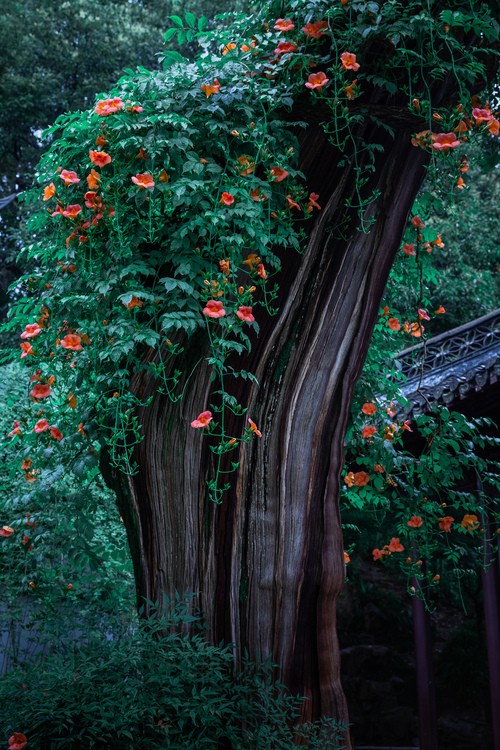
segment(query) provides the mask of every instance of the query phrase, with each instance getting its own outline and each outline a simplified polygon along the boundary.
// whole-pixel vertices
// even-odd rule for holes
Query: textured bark
[[[362,134],[368,140],[381,142],[385,147],[366,190],[377,189],[380,197],[367,208],[364,219],[374,219],[369,234],[354,229],[355,211],[346,209],[346,200],[354,196],[354,172],[352,163],[342,167],[318,126],[310,125],[302,139],[303,164],[310,188],[320,193],[323,207],[314,224],[303,256],[291,252],[283,261],[280,313],[264,322],[246,368],[255,372],[260,386],[237,380],[229,384],[263,432],[263,438],[241,446],[238,471],[231,476],[231,489],[220,507],[207,500],[206,485],[213,458],[205,439],[189,422],[210,403],[210,373],[202,357],[182,401],[173,404],[155,392],[155,384],[147,374],[137,375],[132,386],[141,398],[153,395],[153,403],[140,414],[145,440],[137,447],[138,474],[121,481],[121,510],[126,523],[135,563],[139,597],[155,602],[177,593],[195,592],[193,603],[202,609],[212,641],[234,642],[237,656],[245,648],[253,658],[270,657],[280,666],[281,678],[292,690],[305,695],[304,720],[330,715],[347,721],[347,711],[339,677],[339,650],[336,634],[336,601],[343,583],[344,569],[338,495],[344,436],[353,387],[361,369],[387,277],[423,173],[424,152],[413,148],[406,127],[393,139],[373,127]],[[200,357],[204,343],[188,346],[188,355]],[[229,435],[242,430],[240,425],[229,426]]]

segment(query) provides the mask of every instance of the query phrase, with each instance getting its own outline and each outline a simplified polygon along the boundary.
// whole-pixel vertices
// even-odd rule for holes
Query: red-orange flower
[[[76,408],[77,404],[77,400],[73,393],[70,393],[67,398],[69,408],[73,409]]]
[[[131,300],[127,303],[123,301],[123,304],[130,310],[134,309],[135,307],[142,308],[144,303],[143,302],[143,301],[138,298],[134,295],[133,294]]]
[[[295,202],[291,196],[292,195],[287,195],[286,198],[288,205],[290,209],[294,208],[299,211],[301,211],[301,207],[296,201]]]
[[[415,249],[415,245],[410,243],[404,243],[402,249],[405,255],[410,256],[415,256],[416,254]]]
[[[25,326],[25,330],[21,333],[20,337],[23,339],[27,339],[32,338],[38,335],[42,330],[38,323],[34,323],[32,324],[28,324]]]
[[[399,538],[392,538],[387,548],[391,552],[400,552],[404,551],[404,547],[400,542]]]
[[[387,554],[387,552],[383,550],[376,548],[372,550],[372,556],[374,561],[377,561],[383,558],[383,556]]]
[[[262,433],[261,432],[253,421],[252,419],[248,418],[248,421],[250,425],[250,429],[258,438],[262,437]]]
[[[202,84],[200,88],[205,94],[207,98],[208,98],[214,94],[218,93],[221,85],[217,79],[214,79],[213,84]]]
[[[274,30],[285,32],[293,30],[295,26],[291,20],[292,19],[284,19],[280,18],[276,20],[274,26]]]
[[[233,195],[227,192],[223,192],[220,199],[220,203],[227,206],[231,206],[234,202],[234,200],[235,200]]]
[[[0,530],[0,536],[3,537],[9,537],[13,532],[14,534],[14,529],[8,526],[3,526]]]
[[[348,553],[344,551],[343,553],[344,557],[344,562],[347,566],[348,563],[350,563],[350,557]]]
[[[32,398],[40,400],[49,397],[51,393],[51,389],[49,384],[36,383],[32,389],[29,394]]]
[[[50,426],[46,418],[44,418],[37,421],[33,430],[35,433],[39,434],[46,431],[50,429]]]
[[[292,53],[297,50],[297,45],[291,42],[287,41],[280,41],[277,47],[274,51],[276,55],[280,55]]]
[[[324,35],[328,33],[328,22],[325,20],[320,20],[315,22],[310,22],[303,27],[302,26],[302,30],[307,37],[315,39],[319,39]]]
[[[455,184],[455,187],[460,190],[463,190],[465,187],[466,186],[464,181],[462,177],[460,175],[457,180]]]
[[[222,259],[220,260],[219,261],[219,268],[222,274],[227,275],[226,276],[230,274],[230,260],[228,259]]]
[[[365,439],[369,439],[374,436],[377,432],[377,428],[376,427],[371,425],[368,425],[363,427],[362,432],[362,438]]]
[[[453,148],[460,146],[460,141],[457,140],[455,133],[450,132],[448,133],[441,133],[433,135],[433,139],[432,148],[435,150],[440,150],[446,152]]]
[[[311,213],[314,207],[315,208],[321,211],[321,206],[319,205],[317,201],[320,195],[313,192],[311,192],[309,196],[308,203],[306,210],[307,213]]]
[[[150,173],[139,173],[131,178],[132,182],[137,185],[141,189],[152,189],[155,184],[153,177]]]
[[[211,421],[212,421],[213,417],[211,412],[207,410],[199,414],[195,420],[190,423],[193,428],[203,428],[208,426]]]
[[[267,273],[263,264],[259,263],[257,266],[257,274],[260,278],[264,280],[267,279]]]
[[[247,257],[247,259],[243,261],[243,264],[247,265],[249,267],[249,271],[253,271],[257,268],[260,263],[260,257],[258,256],[254,253],[250,253]]]
[[[238,48],[237,47],[236,43],[232,42],[230,42],[226,45],[225,45],[222,51],[222,55],[224,56],[234,49]]]
[[[101,178],[100,174],[94,169],[92,169],[86,179],[90,190],[95,190],[98,188]]]
[[[357,486],[361,487],[366,485],[370,480],[370,476],[365,471],[353,472],[351,471],[345,476],[344,481],[348,487]]]
[[[354,79],[351,84],[347,85],[344,87],[344,91],[348,100],[354,100],[356,97],[356,89],[357,79]]]
[[[61,212],[63,216],[67,218],[74,219],[81,213],[82,209],[81,204],[71,204],[65,209]]]
[[[226,312],[221,301],[211,299],[207,301],[206,305],[203,309],[203,314],[207,317],[218,319],[224,317],[226,314]]]
[[[21,436],[20,422],[19,420],[15,420],[13,426],[13,428],[8,434],[9,437],[12,437],[16,435]]]
[[[124,107],[124,103],[119,96],[114,98],[106,99],[98,101],[95,108],[95,113],[100,116],[108,116],[115,113],[119,111]]]
[[[498,136],[500,133],[500,122],[497,118],[492,118],[487,124],[487,128],[491,135]]]
[[[276,182],[280,182],[286,179],[289,174],[287,170],[278,166],[273,166],[270,170],[270,174],[272,178],[272,181]]]
[[[418,311],[418,316],[420,320],[430,320],[430,318],[428,314],[425,310],[426,309],[419,308]]]
[[[401,329],[401,325],[399,319],[394,317],[388,319],[387,324],[388,322],[388,326],[391,330],[398,331]]]
[[[81,343],[81,337],[76,334],[69,333],[64,336],[60,343],[62,347],[68,350],[75,351],[79,351],[83,349]]]
[[[59,177],[64,181],[65,185],[78,184],[80,181],[75,171],[72,171],[64,169],[60,172]]]
[[[420,528],[423,524],[423,520],[420,516],[416,515],[412,515],[407,523],[407,527],[408,526],[412,528]]]
[[[56,188],[53,182],[52,181],[49,185],[44,188],[43,193],[43,201],[46,201],[50,199],[56,192]]]
[[[444,306],[441,305],[436,309],[435,314],[444,314],[446,311],[444,307]]]
[[[28,741],[25,735],[18,732],[14,732],[12,736],[8,740],[8,750],[24,750],[24,749],[28,743]]]
[[[467,531],[473,531],[479,527],[479,520],[476,514],[465,514],[461,522],[461,526]]]
[[[352,70],[355,72],[360,69],[360,65],[356,61],[356,55],[352,53],[348,52],[344,52],[340,57],[341,62],[343,70]]]
[[[375,414],[377,410],[375,404],[372,402],[367,402],[362,405],[361,410],[365,415],[371,415]]]
[[[55,440],[60,441],[63,439],[63,435],[61,431],[56,427],[51,425],[50,430],[50,437]]]
[[[444,517],[439,519],[438,522],[439,529],[447,533],[451,533],[451,527],[455,519],[451,516],[446,516]]]
[[[101,167],[111,163],[112,159],[110,155],[104,151],[90,150],[89,155],[90,161],[94,164]]]
[[[240,306],[236,312],[237,317],[244,322],[250,323],[255,321],[255,317],[252,313],[252,307],[246,306]]]
[[[478,124],[479,123],[486,122],[492,120],[493,116],[489,108],[473,108],[472,115]]]
[[[330,80],[323,71],[318,72],[309,74],[308,80],[305,84],[306,87],[311,90],[321,88],[327,84]]]

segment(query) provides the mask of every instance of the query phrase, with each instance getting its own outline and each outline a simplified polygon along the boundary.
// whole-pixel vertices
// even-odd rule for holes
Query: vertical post
[[[482,572],[483,602],[485,621],[486,641],[489,676],[491,711],[491,721],[493,740],[493,750],[500,750],[500,578],[499,573],[500,561],[496,554],[492,540],[493,526],[486,513],[483,516],[483,523],[485,530],[485,568]]]
[[[420,750],[438,750],[437,729],[437,722],[433,660],[433,654],[430,627],[430,617],[423,598],[419,595],[414,595],[412,601],[414,638],[416,663],[417,702],[419,725]],[[413,585],[418,592],[422,594],[422,583],[414,578]]]

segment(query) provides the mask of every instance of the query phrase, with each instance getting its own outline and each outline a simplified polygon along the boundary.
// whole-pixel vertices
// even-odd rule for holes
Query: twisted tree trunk
[[[144,437],[134,456],[140,469],[135,476],[114,480],[121,484],[120,501],[134,559],[139,598],[155,602],[179,592],[195,592],[194,604],[202,609],[213,642],[234,642],[237,655],[245,649],[255,658],[271,657],[280,667],[282,680],[293,690],[306,696],[304,719],[331,716],[347,721],[347,710],[339,678],[339,649],[336,633],[336,601],[343,583],[344,567],[338,497],[344,437],[353,388],[361,369],[387,277],[424,171],[425,152],[412,147],[407,125],[392,138],[372,125],[362,133],[366,141],[381,143],[385,150],[378,157],[365,193],[375,190],[379,195],[363,212],[365,223],[373,222],[368,233],[356,229],[357,211],[345,205],[356,198],[354,162],[338,166],[339,154],[330,147],[320,128],[311,124],[302,139],[302,165],[311,189],[318,192],[323,207],[314,223],[303,255],[289,253],[283,261],[279,315],[259,321],[262,330],[244,367],[256,373],[259,385],[236,379],[230,386],[263,432],[262,438],[240,446],[238,471],[231,475],[231,487],[220,507],[207,500],[206,483],[213,459],[206,437],[190,427],[191,420],[210,403],[210,371],[202,359],[189,383],[183,400],[174,404],[156,392],[154,380],[144,372],[134,378],[133,388],[141,398],[153,396],[152,404],[140,414]],[[187,343],[186,356],[195,361],[204,345]],[[229,435],[242,431],[240,423],[226,426]]]

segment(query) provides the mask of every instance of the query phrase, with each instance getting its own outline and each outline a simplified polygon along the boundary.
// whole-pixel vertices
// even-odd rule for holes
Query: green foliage
[[[181,634],[182,626],[194,617],[188,614],[189,602],[178,602],[166,618],[144,621],[133,631],[111,640],[88,640],[80,645],[60,643],[55,652],[10,674],[0,685],[0,731],[6,738],[14,731],[21,731],[26,735],[33,750],[78,749],[101,747],[119,750],[143,747],[200,750],[204,748],[214,750],[222,743],[233,750],[293,749],[296,733],[292,726],[298,717],[301,700],[291,696],[275,680],[271,664],[256,665],[246,660],[235,674],[232,648],[207,645],[202,633],[190,637]],[[297,731],[301,737],[308,738],[310,748],[340,750],[341,727],[336,722],[326,720],[317,725],[306,726]]]
[[[108,446],[114,464],[131,473],[130,455],[142,435],[134,412],[141,402],[129,389],[130,375],[144,367],[156,375],[159,389],[173,400],[181,398],[190,376],[205,358],[217,383],[213,403],[200,405],[217,459],[215,471],[208,484],[213,500],[221,501],[221,456],[259,432],[231,394],[233,378],[253,376],[233,356],[247,354],[258,331],[261,316],[274,313],[275,277],[288,250],[300,248],[305,236],[300,219],[319,207],[316,194],[308,194],[297,168],[296,120],[283,114],[307,95],[309,107],[330,113],[323,126],[335,148],[355,161],[356,185],[348,206],[358,216],[359,230],[368,231],[372,220],[364,211],[374,197],[366,186],[379,143],[357,143],[356,128],[376,116],[348,104],[366,91],[381,89],[433,124],[429,85],[454,71],[461,107],[438,114],[447,137],[471,109],[468,87],[484,78],[487,47],[471,48],[450,66],[449,57],[462,51],[462,41],[426,10],[415,16],[415,3],[403,9],[399,3],[367,4],[354,2],[350,8],[294,1],[288,10],[294,41],[289,47],[288,30],[275,23],[278,8],[271,2],[257,18],[235,17],[226,29],[222,17],[213,29],[190,13],[170,17],[178,41],[198,46],[193,63],[167,51],[162,73],[127,73],[107,101],[101,98],[92,110],[59,118],[45,136],[57,138],[39,165],[38,187],[26,196],[28,205],[39,204],[42,186],[47,206],[33,215],[30,225],[32,239],[24,255],[34,268],[20,280],[27,297],[16,307],[8,329],[39,321],[40,331],[25,331],[25,361],[40,383],[30,392],[35,405],[22,414],[22,451],[35,465],[24,478],[48,479],[40,466],[59,466],[64,456],[77,455],[76,473],[94,472],[99,444]],[[416,135],[415,143],[446,163],[440,182],[454,181],[461,162],[454,152],[459,142],[434,150],[435,137],[428,131]],[[182,373],[174,363],[189,336],[202,331],[200,355]],[[33,435],[34,416],[49,420],[62,438],[57,445]],[[242,416],[241,435],[226,435],[227,410]],[[391,62],[368,52],[373,44],[385,44],[391,39]],[[488,122],[470,117],[470,134],[490,128]],[[310,66],[326,70],[318,87]],[[323,24],[319,34],[306,31],[312,22]],[[76,349],[67,348],[68,336],[79,342]]]

